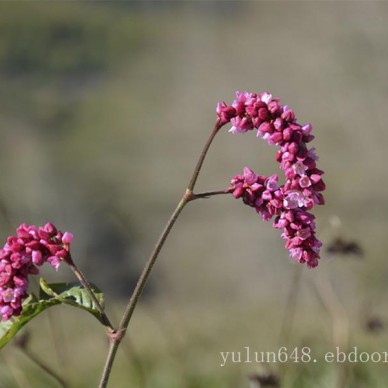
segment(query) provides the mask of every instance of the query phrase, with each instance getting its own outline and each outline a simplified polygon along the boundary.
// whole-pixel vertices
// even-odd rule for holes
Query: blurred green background
[[[386,149],[388,142],[388,4],[384,2],[259,2],[248,1],[186,2],[126,2],[4,2],[0,4],[0,163],[3,177],[0,188],[0,230],[4,241],[22,221],[38,225],[48,221],[74,233],[73,256],[90,279],[105,291],[109,313],[119,319],[123,306],[161,230],[185,189],[197,158],[215,120],[215,106],[218,101],[232,102],[235,90],[269,91],[295,110],[300,123],[313,123],[319,165],[325,172],[327,206],[317,208],[318,236],[325,244],[319,268],[309,271],[291,262],[277,230],[261,220],[254,211],[226,195],[192,203],[184,211],[161,254],[133,320],[113,372],[111,387],[193,388],[198,387],[251,387],[248,376],[274,373],[285,387],[386,387],[388,365],[381,363],[328,364],[323,361],[324,352],[355,347],[370,353],[388,351],[387,323],[387,213],[388,180]],[[65,307],[53,309],[30,323],[31,349],[68,380],[70,387],[96,387],[107,346],[102,328],[90,317]],[[216,138],[197,184],[197,192],[227,188],[230,178],[248,166],[258,173],[273,174],[279,168],[274,160],[275,150],[253,136],[233,136],[225,131]],[[58,386],[11,343],[0,354],[0,388]],[[277,351],[280,346],[295,347],[309,346],[318,359],[316,364],[286,363],[252,364],[241,362],[220,367],[222,351],[244,351],[245,346],[257,351]],[[49,281],[73,279],[62,267],[58,274],[48,268],[42,273]],[[328,254],[327,250],[339,237],[346,245],[361,248]]]

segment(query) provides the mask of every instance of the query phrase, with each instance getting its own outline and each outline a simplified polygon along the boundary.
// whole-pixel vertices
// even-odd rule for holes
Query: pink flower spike
[[[57,271],[61,261],[71,262],[70,250],[70,246],[73,236],[70,232],[63,233],[57,229],[51,222],[39,228],[25,224],[20,225],[16,231],[17,236],[12,236],[8,237],[3,249],[0,249],[0,314],[4,322],[12,317],[20,315],[22,308],[22,302],[28,295],[29,275],[35,275],[39,273],[39,267],[48,261]]]
[[[309,149],[306,144],[314,139],[311,124],[300,125],[297,121],[294,111],[286,105],[281,105],[278,98],[273,98],[269,92],[260,93],[236,92],[236,98],[229,107],[225,103],[217,105],[217,115],[229,108],[231,125],[230,133],[244,133],[253,129],[257,129],[257,136],[269,143],[279,147],[276,153],[276,159],[284,173],[285,183],[279,187],[276,180],[273,176],[269,178],[254,174],[250,169],[244,169],[244,174],[236,176],[231,180],[231,185],[228,191],[233,194],[235,198],[242,198],[244,203],[254,208],[261,215],[264,220],[268,220],[275,216],[274,228],[283,229],[282,238],[286,239],[286,246],[292,258],[301,263],[306,263],[309,268],[315,267],[318,263],[321,242],[315,237],[315,229],[314,216],[307,212],[317,204],[324,205],[324,198],[321,192],[325,189],[325,184],[322,179],[323,172],[316,167],[317,156],[314,148]]]

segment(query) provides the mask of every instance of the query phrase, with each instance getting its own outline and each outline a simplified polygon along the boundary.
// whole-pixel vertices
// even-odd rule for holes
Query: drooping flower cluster
[[[70,251],[70,244],[73,238],[72,234],[68,232],[63,233],[57,230],[53,224],[49,223],[39,228],[25,224],[20,225],[16,231],[18,235],[8,237],[7,241],[2,249],[0,249],[0,314],[4,322],[11,317],[20,315],[23,301],[28,295],[27,291],[29,282],[28,275],[40,273],[38,267],[48,261],[57,271],[61,261],[71,262]]]
[[[245,203],[255,208],[265,221],[275,216],[274,227],[283,230],[282,236],[286,241],[285,245],[293,259],[301,263],[306,263],[311,268],[318,266],[319,251],[322,244],[315,236],[315,217],[307,211],[313,208],[317,204],[324,204],[324,199],[321,192],[326,188],[321,176],[323,172],[316,167],[316,159],[315,148],[308,149],[307,144],[315,137],[311,134],[312,126],[308,124],[303,126],[297,123],[294,112],[287,106],[280,105],[278,99],[267,93],[256,94],[245,92],[237,92],[235,101],[229,107],[225,102],[217,104],[217,113],[220,126],[230,122],[232,126],[230,133],[244,133],[253,129],[257,129],[257,136],[262,138],[270,144],[274,144],[280,147],[275,157],[285,175],[285,185],[278,186],[278,175],[273,175],[269,177],[256,175],[248,167],[244,168],[243,175],[238,175],[233,178],[229,190],[237,198],[242,198]]]

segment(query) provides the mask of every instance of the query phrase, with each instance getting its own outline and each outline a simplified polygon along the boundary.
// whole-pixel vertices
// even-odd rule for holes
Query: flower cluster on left
[[[10,236],[2,249],[0,249],[0,314],[4,322],[12,317],[20,315],[22,308],[22,302],[28,295],[28,286],[29,284],[28,275],[40,273],[38,267],[47,262],[57,270],[62,261],[71,263],[70,246],[73,236],[70,232],[60,232],[52,223],[48,223],[38,228],[32,225],[22,224],[16,230],[16,236]]]

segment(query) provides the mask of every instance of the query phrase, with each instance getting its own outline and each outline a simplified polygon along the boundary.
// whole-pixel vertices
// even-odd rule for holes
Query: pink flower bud
[[[43,258],[42,252],[40,251],[33,251],[32,254],[32,262],[37,265],[42,265],[44,261]]]
[[[72,242],[73,238],[73,234],[69,232],[65,232],[62,238],[62,242],[65,244],[70,244]]]

